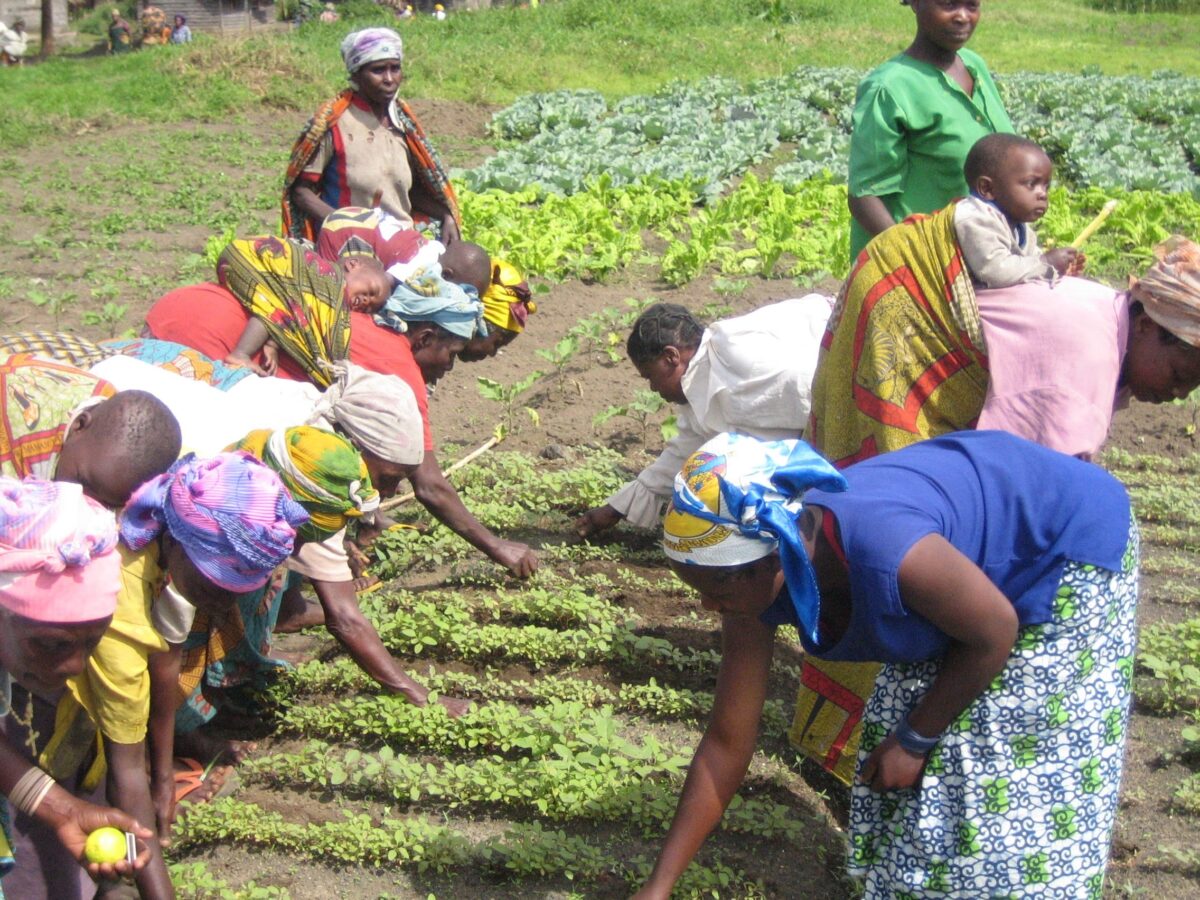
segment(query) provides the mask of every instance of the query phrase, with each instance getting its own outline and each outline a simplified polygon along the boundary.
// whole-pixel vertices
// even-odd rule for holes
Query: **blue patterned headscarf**
[[[440,264],[433,263],[410,276],[406,281],[399,282],[384,307],[374,318],[376,323],[399,332],[405,332],[409,322],[422,321],[435,323],[455,335],[469,340],[475,337],[487,337],[487,328],[483,317],[484,307],[474,286],[456,284],[442,277]]]
[[[803,634],[816,643],[819,601],[815,577],[797,527],[802,493],[813,486],[828,491],[846,491],[846,478],[802,440],[762,441],[749,436],[727,433],[713,438],[692,454],[676,476],[673,495],[664,518],[664,551],[670,559],[690,565],[726,567],[744,564],[762,558],[778,548],[786,582]]]
[[[401,36],[391,28],[373,27],[349,33],[343,40],[340,49],[348,73],[352,78],[364,65],[381,60],[403,60],[403,48]]]

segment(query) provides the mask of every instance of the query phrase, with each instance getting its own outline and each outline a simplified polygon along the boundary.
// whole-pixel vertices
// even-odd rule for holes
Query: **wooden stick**
[[[501,442],[504,438],[504,433],[497,433],[473,451],[444,470],[443,475],[448,476],[459,469],[467,465]],[[395,508],[415,498],[415,493],[409,492],[403,495],[389,499],[381,504],[379,510],[386,511]]]
[[[1118,200],[1114,199],[1108,201],[1094,218],[1079,234],[1068,246],[1078,250],[1102,225],[1115,209],[1118,204]]]

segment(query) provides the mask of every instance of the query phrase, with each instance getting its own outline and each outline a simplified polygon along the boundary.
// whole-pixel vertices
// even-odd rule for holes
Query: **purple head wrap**
[[[200,461],[192,453],[175,463],[167,472],[139,487],[125,507],[120,528],[122,540],[134,550],[140,550],[166,529],[201,573],[217,586],[243,594],[265,585],[270,573],[292,553],[297,528],[308,521],[308,514],[295,502],[276,473],[246,452],[226,452]]]
[[[403,48],[401,36],[392,29],[377,27],[373,27],[350,33],[341,43],[341,52],[347,71],[352,78],[364,65],[381,60],[403,60]]]

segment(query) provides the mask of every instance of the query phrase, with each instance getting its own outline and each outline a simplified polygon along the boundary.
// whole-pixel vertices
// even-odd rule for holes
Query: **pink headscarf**
[[[16,614],[38,622],[65,624],[96,621],[114,614],[120,578],[120,557],[115,551],[117,532],[113,514],[83,495],[80,485],[72,483],[0,478],[0,606]]]

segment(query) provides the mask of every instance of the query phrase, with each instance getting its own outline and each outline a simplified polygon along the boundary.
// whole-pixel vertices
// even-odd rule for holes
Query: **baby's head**
[[[462,285],[469,285],[475,288],[479,296],[484,295],[491,283],[491,259],[486,250],[476,243],[464,241],[455,241],[449,245],[440,257],[442,276],[448,281]]]
[[[351,310],[372,314],[379,312],[385,305],[392,292],[394,286],[393,279],[388,275],[380,261],[374,257],[360,256],[343,257],[341,263],[346,274],[343,289],[343,299]]]
[[[1038,221],[1046,212],[1053,167],[1051,160],[1038,144],[1026,138],[1011,134],[998,133],[985,136],[975,143],[969,152],[964,165],[964,174],[969,188],[977,195],[992,202],[1014,223],[1030,223]]]

